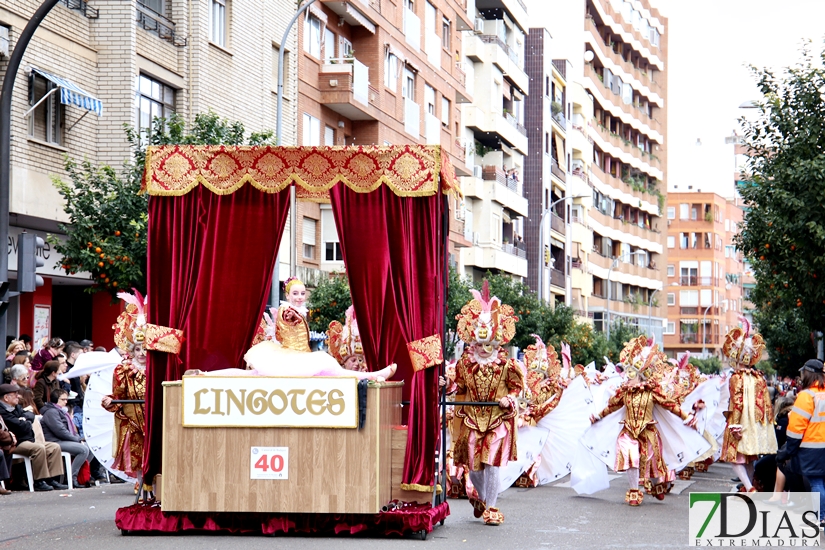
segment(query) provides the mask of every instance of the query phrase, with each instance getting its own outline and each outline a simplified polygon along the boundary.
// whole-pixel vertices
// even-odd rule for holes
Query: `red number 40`
[[[284,466],[284,460],[282,456],[275,454],[277,455],[272,455],[268,462],[268,456],[263,454],[255,464],[255,468],[260,469],[264,472],[266,472],[270,469],[274,472],[280,472]]]

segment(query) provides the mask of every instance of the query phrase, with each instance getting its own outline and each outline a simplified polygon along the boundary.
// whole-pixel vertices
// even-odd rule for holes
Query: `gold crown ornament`
[[[722,349],[723,354],[728,357],[732,366],[751,367],[757,364],[760,360],[765,347],[765,342],[762,336],[757,333],[751,334],[751,323],[744,317],[740,316],[739,318],[743,326],[739,327],[735,327],[726,334]]]
[[[510,342],[515,335],[515,325],[518,320],[512,307],[501,303],[499,298],[490,296],[489,283],[485,279],[481,292],[474,289],[470,291],[474,298],[462,307],[461,312],[456,317],[458,322],[456,331],[460,339],[466,343],[473,344],[505,345]]]

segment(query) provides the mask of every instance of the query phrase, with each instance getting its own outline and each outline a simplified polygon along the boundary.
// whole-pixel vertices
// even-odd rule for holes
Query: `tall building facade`
[[[297,108],[298,142],[303,145],[387,145],[420,144],[441,145],[459,176],[470,176],[461,118],[461,104],[470,102],[472,85],[462,59],[462,32],[472,28],[473,21],[464,2],[456,0],[348,1],[322,1],[313,5],[299,23],[297,57],[299,81]],[[298,211],[298,263],[304,278],[311,280],[328,272],[345,271],[332,212],[327,205],[301,204]],[[462,247],[471,244],[465,240],[463,207],[459,204],[451,204],[450,259],[456,265]]]
[[[735,199],[727,199],[717,194],[696,192],[672,192],[668,195],[667,216],[667,239],[668,257],[666,266],[668,283],[664,292],[668,311],[664,342],[665,351],[672,356],[688,351],[697,356],[720,356],[724,337],[729,329],[739,324],[739,317],[748,310],[743,291],[748,270],[742,254],[735,249],[733,239],[743,218],[743,210]]]
[[[574,204],[587,211],[586,223],[593,236],[586,269],[591,278],[592,291],[587,301],[587,313],[598,329],[622,319],[660,340],[666,311],[661,293],[667,279],[663,268],[667,231],[661,214],[665,205],[667,153],[664,138],[667,134],[666,102],[667,98],[667,21],[648,1],[608,0],[584,0],[584,62],[581,83],[593,104],[593,118],[587,121],[587,134],[592,141],[593,157],[588,173],[590,196],[586,199],[575,199]],[[584,169],[584,161],[576,166]]]
[[[528,285],[546,301],[570,305],[570,247],[567,242],[570,204],[567,198],[567,181],[571,159],[567,147],[568,119],[571,113],[567,91],[568,61],[552,58],[552,38],[548,30],[543,28],[530,28],[526,41],[526,70],[530,80],[530,93],[525,101],[525,116],[530,154],[525,158],[524,193],[529,205],[529,215],[524,222],[524,237],[528,260]]]
[[[195,3],[182,0],[97,0],[90,5],[84,0],[62,0],[44,20],[27,49],[15,85],[12,107],[10,274],[15,279],[17,235],[24,230],[45,237],[48,233],[64,239],[57,224],[68,222],[62,199],[50,179],[55,176],[65,179],[64,156],[120,168],[132,155],[123,127],[125,123],[145,133],[155,117],[166,117],[175,111],[189,124],[196,114],[211,110],[222,117],[242,122],[248,132],[275,129],[275,116],[277,55],[280,47],[296,52],[295,34],[285,45],[279,43],[296,4],[288,0],[203,0]],[[68,275],[58,268],[61,257],[47,244],[41,271],[46,284],[35,292],[12,298],[8,314],[8,334],[35,333],[35,313],[39,331],[73,340],[92,336],[97,344],[111,342],[111,325],[118,308],[110,308],[108,294],[87,295],[83,289],[93,283],[86,274]],[[22,30],[40,4],[40,0],[20,0],[0,3],[0,38],[0,64],[0,78],[5,77],[9,52],[13,51]],[[285,120],[294,120],[297,114],[294,60],[287,73]],[[294,124],[285,124],[284,144],[295,144]]]
[[[462,143],[466,150],[466,164],[469,174],[461,179],[465,198],[462,213],[458,216],[464,218],[465,237],[469,245],[461,250],[458,263],[459,271],[477,281],[488,271],[522,278],[528,276],[528,259],[523,218],[528,215],[528,202],[524,195],[525,157],[528,152],[528,136],[525,124],[525,100],[529,90],[529,79],[524,69],[526,36],[529,25],[527,10],[521,0],[470,0],[467,4],[468,13],[472,16],[472,31],[463,34],[463,50],[458,59],[467,76],[467,94],[473,100],[462,105]]]

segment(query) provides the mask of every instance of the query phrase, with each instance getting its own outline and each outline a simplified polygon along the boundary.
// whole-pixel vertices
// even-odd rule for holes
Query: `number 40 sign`
[[[250,479],[288,479],[288,447],[251,447]]]

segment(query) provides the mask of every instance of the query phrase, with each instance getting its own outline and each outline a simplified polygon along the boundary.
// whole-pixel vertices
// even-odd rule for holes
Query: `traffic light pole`
[[[0,342],[5,348],[7,333],[7,313],[9,294],[8,261],[9,223],[10,217],[10,174],[11,162],[10,158],[11,140],[11,113],[13,89],[17,74],[25,51],[35,32],[47,15],[59,0],[44,0],[25,27],[16,42],[7,66],[0,93],[0,245],[6,247],[6,252],[0,251]]]

